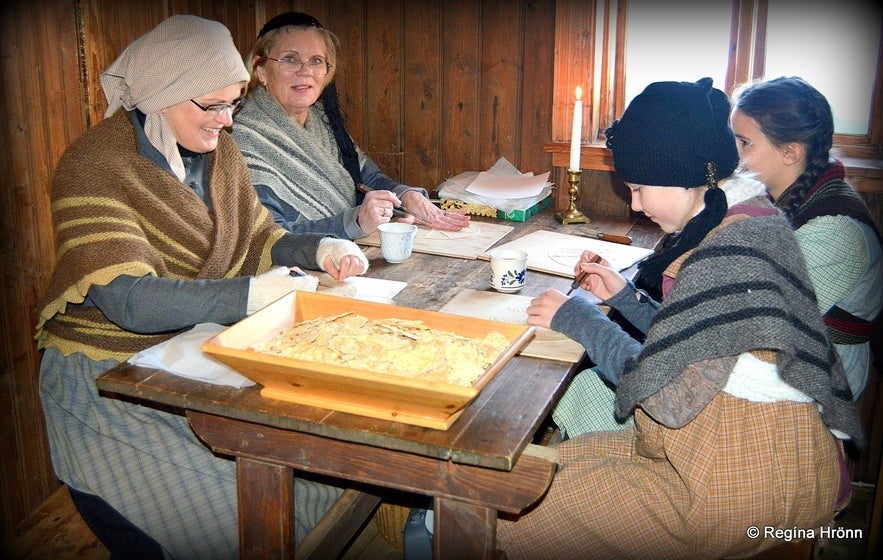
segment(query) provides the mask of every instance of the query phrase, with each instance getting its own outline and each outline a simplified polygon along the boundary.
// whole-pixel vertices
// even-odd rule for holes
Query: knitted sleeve
[[[551,328],[564,334],[583,345],[589,358],[595,363],[600,374],[614,385],[618,383],[620,375],[629,359],[634,358],[641,351],[641,344],[629,335],[618,325],[606,317],[599,307],[585,298],[574,297],[565,302],[552,319]]]

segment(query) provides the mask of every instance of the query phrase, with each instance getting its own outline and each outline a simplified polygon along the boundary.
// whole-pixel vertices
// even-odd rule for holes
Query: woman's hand
[[[584,251],[574,269],[574,274],[577,278],[585,272],[585,276],[579,285],[603,301],[608,299],[623,289],[626,284],[625,278],[617,271],[609,267],[609,263],[590,251]],[[601,262],[594,262],[597,258]]]
[[[342,281],[351,276],[356,276],[362,274],[365,270],[364,264],[359,257],[352,255],[345,255],[340,257],[337,265],[331,256],[327,256],[321,264],[324,271],[338,281]]]
[[[376,231],[378,225],[390,222],[393,216],[393,207],[403,204],[392,191],[384,190],[373,190],[366,193],[363,201],[359,208],[357,219],[359,226],[366,235],[370,234]]]
[[[550,290],[543,293],[538,297],[531,300],[530,304],[527,309],[528,317],[528,324],[542,327],[551,328],[551,323],[552,319],[559,309],[569,298],[564,294],[556,290]]]
[[[450,231],[458,231],[469,226],[470,218],[467,213],[456,211],[446,211],[439,208],[418,191],[407,191],[402,196],[403,204],[406,210],[415,213],[398,221],[409,223],[417,223],[434,229]]]
[[[316,256],[316,260],[325,272],[339,282],[351,276],[362,274],[368,270],[369,261],[360,248],[353,241],[329,237],[320,240]]]

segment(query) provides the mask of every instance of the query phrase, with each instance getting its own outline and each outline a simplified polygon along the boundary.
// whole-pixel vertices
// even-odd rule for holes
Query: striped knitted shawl
[[[206,174],[213,212],[192,189],[138,153],[134,128],[126,112],[121,110],[84,133],[61,158],[52,182],[52,209],[56,235],[57,263],[41,307],[37,327],[39,347],[58,347],[65,355],[79,350],[92,359],[126,359],[134,353],[170,337],[176,333],[145,335],[127,332],[109,321],[97,308],[77,305],[83,302],[91,285],[105,285],[120,275],[168,277],[178,279],[220,279],[252,274],[270,267],[272,246],[284,233],[259,202],[249,180],[247,168],[234,142],[222,131],[217,150],[210,157]]]
[[[679,384],[704,364],[713,365],[753,350],[771,350],[775,352],[778,371],[783,380],[820,403],[823,420],[828,426],[861,440],[861,427],[836,350],[828,341],[801,253],[789,224],[783,216],[776,216],[728,219],[710,233],[685,261],[673,289],[657,313],[641,353],[627,364],[617,389],[617,414],[625,416],[639,405],[644,406],[647,399]],[[696,391],[691,405],[694,417],[726,383],[727,374],[714,379],[715,391]],[[657,411],[647,411],[659,421],[666,416],[665,399],[656,399]]]
[[[257,87],[250,95],[248,102],[236,117],[232,134],[247,162],[254,185],[265,185],[279,198],[300,213],[298,221],[317,220],[337,215],[356,205],[356,190],[352,179],[338,158],[339,149],[320,103],[311,106],[305,126],[295,124],[263,87]]]

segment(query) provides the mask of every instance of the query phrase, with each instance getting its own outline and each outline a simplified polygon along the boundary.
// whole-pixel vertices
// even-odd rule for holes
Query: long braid
[[[807,164],[804,170],[790,187],[786,189],[775,203],[787,216],[791,221],[795,217],[809,196],[810,191],[815,184],[818,178],[830,165],[830,158],[827,153],[825,155],[819,154],[811,158],[807,156]]]

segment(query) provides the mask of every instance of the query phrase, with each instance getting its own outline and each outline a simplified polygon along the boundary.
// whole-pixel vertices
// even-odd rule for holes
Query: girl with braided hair
[[[746,85],[734,94],[735,102],[731,119],[743,168],[765,184],[770,197],[791,221],[799,245],[807,262],[809,272],[830,338],[835,344],[844,366],[854,399],[858,398],[866,385],[871,362],[871,340],[883,306],[883,261],[880,233],[863,200],[846,181],[844,165],[831,156],[834,128],[832,112],[827,98],[800,77],[781,77]]]

